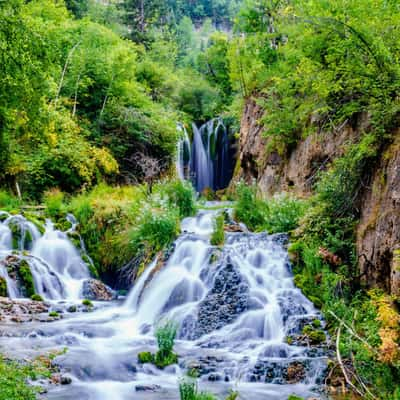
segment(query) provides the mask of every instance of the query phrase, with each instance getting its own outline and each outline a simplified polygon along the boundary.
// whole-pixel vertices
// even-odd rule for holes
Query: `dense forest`
[[[306,342],[316,355],[322,347],[328,364],[317,387],[331,398],[400,399],[400,291],[397,276],[400,269],[399,183],[398,179],[400,104],[400,3],[396,0],[107,0],[0,0],[0,228],[13,216],[22,216],[44,234],[48,218],[78,248],[84,249],[83,261],[88,265],[91,277],[102,281],[123,295],[145,275],[143,286],[151,288],[151,280],[167,262],[181,231],[181,219],[203,213],[217,212],[212,224],[210,265],[221,256],[228,234],[242,232],[243,222],[251,232],[286,233],[294,283],[318,311],[318,318],[304,323],[299,334],[285,332],[282,346],[302,346]],[[178,179],[175,164],[183,130],[194,143],[195,128],[217,117],[225,124],[237,156],[233,182],[224,190],[196,193],[190,181]],[[303,145],[311,148],[321,136],[343,138],[326,157],[314,157],[302,192],[290,178],[283,193],[266,196],[261,172],[271,165],[289,161]],[[59,353],[31,362],[10,360],[1,340],[0,344],[0,400],[43,398],[26,382],[60,372],[50,363]],[[359,237],[373,232],[382,215],[392,218],[384,227],[395,239],[379,267],[359,251]],[[160,347],[158,354],[139,353],[139,364],[153,363],[161,369],[179,360],[171,348],[180,329],[170,321],[154,330]],[[13,255],[20,258],[15,274],[22,283],[26,296],[38,300],[31,272],[25,270],[26,249],[13,244]],[[211,393],[197,392],[197,383],[180,381],[180,400],[216,400]],[[381,212],[379,201],[371,207],[364,205],[379,192],[387,194],[391,208]],[[299,367],[295,361],[296,377],[279,383],[303,383],[312,366]],[[3,257],[4,230],[0,230],[0,265],[10,272],[9,258]],[[6,279],[0,276],[0,296],[9,297]],[[245,147],[262,148],[256,156],[241,156]],[[253,142],[243,133],[250,125],[259,137]],[[11,225],[12,234],[23,243],[27,236]],[[293,300],[284,322],[299,309]],[[280,399],[302,399],[283,390]],[[77,219],[77,231],[70,229],[70,213]],[[240,392],[231,391],[227,399],[242,398]],[[236,293],[229,292],[237,308],[240,303]],[[283,377],[291,372],[273,364]],[[364,221],[365,208],[372,216]],[[223,211],[228,203],[233,213]],[[377,271],[371,279],[368,270]],[[277,186],[278,175],[271,178]],[[88,302],[84,311],[92,311]]]

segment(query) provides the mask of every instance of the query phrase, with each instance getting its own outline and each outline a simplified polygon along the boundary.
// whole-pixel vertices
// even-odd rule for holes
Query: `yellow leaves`
[[[399,343],[400,339],[400,316],[393,306],[393,298],[383,294],[375,290],[373,290],[368,293],[377,309],[378,314],[377,319],[381,324],[381,328],[379,330],[379,335],[382,342],[379,349],[380,354],[379,359],[383,362],[389,364],[397,364],[400,360],[400,347]]]
[[[106,174],[117,173],[119,169],[118,163],[117,162],[107,149],[103,148],[97,148],[93,147],[92,150],[95,159],[97,164]]]

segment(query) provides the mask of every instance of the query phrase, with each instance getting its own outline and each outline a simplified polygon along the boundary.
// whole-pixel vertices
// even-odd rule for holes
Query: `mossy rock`
[[[317,329],[315,329],[310,325],[306,325],[303,329],[303,334],[307,336],[310,340],[312,344],[320,344],[326,341],[326,337],[325,333],[321,330]]]
[[[140,352],[138,355],[138,361],[140,364],[153,363],[154,363],[154,359],[155,359],[154,355],[150,352]]]
[[[55,318],[59,318],[60,316],[58,312],[56,311],[51,311],[49,314],[49,316]]]
[[[21,282],[21,290],[25,297],[29,297],[30,298],[35,294],[35,290],[33,277],[28,263],[26,260],[22,260],[19,265],[18,270],[18,275]]]
[[[7,287],[7,283],[5,279],[5,278],[0,277],[0,297],[7,297],[8,295]]]
[[[41,297],[39,294],[34,294],[31,296],[31,300],[36,301],[44,302],[43,301],[42,295]]]
[[[85,299],[82,301],[82,305],[86,306],[88,308],[93,308],[93,304],[91,300],[87,299]]]
[[[318,319],[316,319],[312,321],[312,326],[315,328],[320,328],[322,324],[320,320]]]

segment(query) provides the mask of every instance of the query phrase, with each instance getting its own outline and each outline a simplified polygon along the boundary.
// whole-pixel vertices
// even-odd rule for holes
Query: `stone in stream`
[[[135,386],[135,390],[138,392],[153,392],[160,391],[162,387],[156,384],[141,384]]]
[[[198,313],[198,318],[196,326],[193,332],[193,338],[198,338],[204,335],[221,328],[235,321],[241,313],[249,309],[249,288],[247,284],[237,268],[231,262],[228,257],[225,265],[219,271],[214,279],[213,286],[203,301],[199,304]]]
[[[82,289],[82,297],[89,300],[102,301],[110,301],[116,298],[116,293],[110,288],[106,285],[100,281],[95,279],[88,279],[84,281]]]

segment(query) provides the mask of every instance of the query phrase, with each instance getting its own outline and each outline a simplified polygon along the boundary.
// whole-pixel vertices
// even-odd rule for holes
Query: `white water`
[[[181,139],[178,144],[176,165],[178,176],[182,179],[192,179],[195,187],[198,192],[202,192],[204,189],[209,188],[214,190],[226,187],[229,178],[229,145],[228,132],[221,118],[216,118],[211,120],[199,127],[192,123],[193,140],[191,145],[186,128],[182,125],[178,125],[178,129],[181,133]]]
[[[24,260],[29,264],[34,281],[36,292],[46,299],[55,300],[67,299],[72,300],[80,298],[83,282],[90,276],[87,265],[83,261],[78,251],[69,239],[67,234],[55,229],[53,224],[48,220],[46,224],[43,236],[35,225],[20,215],[8,215],[0,225],[0,276],[6,279],[9,297],[17,298],[22,296],[16,281],[10,278],[6,265],[7,257],[11,257]],[[13,244],[13,235],[11,226],[18,236]],[[71,219],[71,233],[76,226]]]
[[[183,220],[182,227],[184,232],[176,242],[174,251],[166,265],[159,271],[155,260],[146,270],[134,287],[123,305],[110,305],[106,308],[86,315],[77,315],[52,324],[28,327],[18,338],[0,338],[0,347],[14,348],[14,353],[26,356],[27,348],[36,354],[50,349],[68,347],[68,352],[56,360],[62,367],[68,369],[73,380],[72,385],[55,388],[44,397],[50,400],[129,400],[133,399],[174,400],[179,398],[177,390],[179,379],[193,363],[206,363],[211,370],[202,376],[200,386],[224,397],[232,386],[241,392],[241,399],[251,400],[272,399],[286,400],[289,394],[317,397],[309,391],[326,363],[324,357],[309,355],[307,347],[290,346],[284,342],[284,337],[296,329],[298,319],[315,318],[318,314],[312,305],[294,285],[286,251],[275,238],[265,234],[229,233],[223,250],[216,250],[209,242],[215,211],[202,211],[196,217]],[[175,349],[179,356],[180,364],[161,371],[148,364],[142,365],[136,364],[137,354],[142,351],[155,351],[154,328],[162,318],[172,319],[180,324],[179,337]],[[307,362],[308,368],[304,382],[295,385],[254,382],[257,363],[271,364],[273,369],[295,360]],[[230,270],[241,279],[239,295],[247,293],[246,307],[217,329],[212,328],[213,319],[222,320],[231,313],[230,299],[222,297],[234,284],[224,278],[224,271]],[[212,298],[221,300],[212,307],[212,315],[209,322],[198,323],[201,308],[214,305]],[[139,384],[156,384],[162,387],[161,392],[151,393],[136,392],[134,387]],[[209,382],[213,375],[223,380],[217,382]],[[217,261],[210,263],[212,253],[217,254]]]

